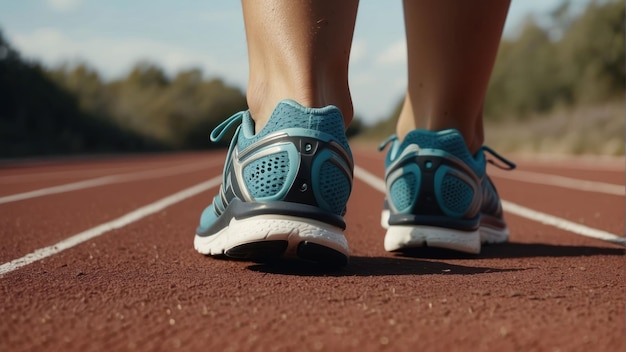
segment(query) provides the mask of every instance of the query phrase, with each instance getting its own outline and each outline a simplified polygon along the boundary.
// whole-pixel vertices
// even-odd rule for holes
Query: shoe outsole
[[[480,253],[481,247],[480,234],[478,230],[474,231],[460,231],[449,229],[426,226],[390,226],[387,231],[384,241],[384,249],[390,252],[402,251],[408,249],[426,246],[447,249],[466,253],[475,254]]]
[[[289,241],[283,240],[276,241],[253,242],[236,246],[225,251],[225,255],[230,258],[244,260],[248,260],[259,263],[272,263],[287,258],[292,258],[286,253],[289,246]],[[348,256],[336,250],[319,244],[307,241],[302,241],[297,245],[296,254],[297,259],[316,263],[322,266],[329,267],[342,267],[348,264]]]
[[[509,231],[506,226],[497,228],[481,225],[478,231],[474,231],[468,232],[442,228],[423,226],[393,226],[394,229],[390,231],[390,227],[388,223],[390,213],[388,209],[381,212],[381,226],[388,231],[385,236],[384,245],[385,249],[390,252],[400,252],[406,249],[410,249],[420,247],[435,247],[467,253],[476,254],[480,253],[482,246],[492,244],[508,243],[509,235]]]
[[[495,244],[504,243],[508,242],[509,237],[509,233],[508,228],[496,229],[484,226],[480,226],[480,236],[482,245],[489,244]]]
[[[233,219],[228,226],[216,234],[208,237],[195,234],[194,246],[197,251],[203,254],[212,256],[225,255],[230,258],[248,260],[258,262],[270,262],[282,259],[298,259],[318,263],[324,266],[343,266],[348,263],[349,253],[347,242],[343,234],[342,229],[314,220],[282,216],[263,215],[239,220]]]
[[[272,241],[255,242],[239,245],[229,249],[224,253],[227,257],[235,259],[248,260],[261,263],[274,261],[282,257],[288,247],[289,242],[285,240],[276,240]]]

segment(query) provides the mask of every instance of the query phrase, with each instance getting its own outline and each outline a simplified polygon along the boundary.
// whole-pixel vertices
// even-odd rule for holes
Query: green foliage
[[[557,63],[553,61],[555,54],[555,47],[545,30],[539,27],[532,18],[528,18],[523,31],[516,41],[502,41],[499,54],[491,79],[485,109],[486,116],[495,118],[513,113],[520,115],[526,115],[534,111],[545,111],[549,109],[554,101],[559,99],[563,88],[551,76],[556,75],[555,67]]]
[[[162,148],[157,142],[123,129],[108,121],[97,118],[79,107],[84,104],[94,104],[88,98],[77,100],[75,96],[58,86],[46,73],[44,69],[35,63],[25,62],[19,55],[5,40],[0,31],[0,157],[18,157],[22,156],[67,153],[100,152],[158,149]],[[93,78],[89,72],[83,72],[84,76]],[[90,93],[85,96],[93,98],[93,92],[85,90]]]
[[[572,106],[598,104],[623,96],[625,76],[624,71],[624,16],[624,1],[592,1],[584,13],[577,18],[568,18],[568,3],[564,2],[553,13],[553,26],[550,30],[539,27],[532,18],[528,19],[522,33],[513,40],[503,40],[492,75],[485,108],[485,117],[492,119],[501,119],[505,117],[525,118],[533,113],[547,112],[559,106]]]
[[[622,97],[624,90],[625,75],[624,66],[625,59],[624,52],[625,32],[624,19],[625,15],[624,6],[624,1],[614,1],[604,4],[592,2],[589,8],[580,19],[573,23],[559,44],[559,55],[557,59],[561,65],[561,78],[565,85],[572,88],[573,102],[586,104],[603,102],[608,98]]]
[[[207,148],[213,145],[208,142],[208,135],[213,128],[232,113],[246,109],[246,100],[241,91],[228,86],[218,79],[204,80],[201,70],[193,69],[181,72],[171,79],[157,66],[147,62],[140,62],[124,78],[111,82],[104,82],[96,71],[84,63],[71,66],[65,65],[48,71],[35,63],[26,62],[9,45],[0,33],[0,157],[14,157],[32,155],[122,151],[155,150],[178,148]]]
[[[190,69],[179,73],[170,79],[161,68],[148,62],[139,62],[124,78],[111,82],[104,82],[96,70],[83,63],[75,65],[63,65],[55,69],[45,69],[35,63],[26,62],[4,39],[0,31],[0,157],[15,157],[31,155],[192,148],[197,149],[217,146],[208,142],[208,136],[211,130],[232,113],[246,109],[246,99],[240,90],[227,85],[219,79],[204,79],[200,70]]]
[[[240,90],[228,86],[218,79],[204,80],[201,70],[191,69],[180,72],[171,80],[161,68],[148,62],[140,62],[124,78],[108,83],[103,83],[97,78],[97,74],[83,65],[79,65],[69,69],[65,66],[50,72],[51,77],[78,97],[84,110],[100,116],[105,116],[120,126],[157,140],[173,148],[207,148],[212,146],[208,141],[208,135],[211,129],[234,112],[247,109],[245,97]]]

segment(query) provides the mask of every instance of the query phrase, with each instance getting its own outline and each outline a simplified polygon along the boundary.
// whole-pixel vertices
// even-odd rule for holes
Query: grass
[[[575,108],[559,109],[549,114],[535,115],[523,121],[511,120],[495,123],[487,122],[485,128],[486,144],[502,152],[512,152],[520,154],[586,155],[606,155],[613,156],[624,155],[625,143],[624,137],[625,127],[624,104],[616,102],[596,106]]]
[[[625,111],[623,102],[612,102],[600,105],[585,107],[557,109],[549,113],[532,115],[523,120],[510,118],[499,121],[485,121],[485,128],[486,144],[500,152],[519,154],[570,155],[595,155],[622,156],[625,152]],[[378,144],[393,132],[395,123],[391,121],[385,121],[367,129],[351,140],[359,144]]]

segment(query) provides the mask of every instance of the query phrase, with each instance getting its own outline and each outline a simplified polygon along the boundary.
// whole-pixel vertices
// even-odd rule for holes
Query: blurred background
[[[208,142],[208,135],[213,127],[235,112],[246,109],[245,88],[248,74],[244,28],[239,1],[55,0],[0,0],[0,159],[50,155],[203,149],[220,146]],[[487,144],[501,151],[520,153],[624,155],[625,36],[624,0],[513,0],[489,90],[485,110]],[[356,117],[349,131],[351,138],[365,143],[378,142],[393,132],[406,82],[406,53],[401,1],[362,0],[359,9],[351,57],[350,78]]]

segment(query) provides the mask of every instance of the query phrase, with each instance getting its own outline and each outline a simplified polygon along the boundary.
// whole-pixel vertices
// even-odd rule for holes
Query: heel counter
[[[457,218],[472,218],[478,215],[480,208],[480,189],[476,181],[465,173],[453,167],[446,165],[441,165],[436,171],[434,175],[434,189],[437,201],[439,207],[446,216]]]
[[[282,136],[273,142],[272,147],[263,152],[263,156],[252,161],[246,161],[242,172],[245,182],[246,190],[250,197],[250,201],[262,202],[267,201],[284,201],[317,207],[327,212],[338,215],[343,215],[352,188],[353,168],[353,163],[350,151],[346,151],[339,143],[306,136]]]
[[[343,215],[352,189],[352,181],[353,165],[351,160],[347,158],[347,153],[344,155],[337,153],[338,149],[333,150],[327,147],[318,152],[311,166],[311,178],[313,182],[313,192],[319,207],[334,214]]]
[[[407,157],[403,162],[396,164],[387,176],[387,189],[390,205],[394,213],[402,218],[406,216],[443,216],[451,218],[473,218],[478,214],[480,206],[480,188],[478,184],[478,180],[468,174],[462,165],[450,159],[439,155],[418,154]]]

